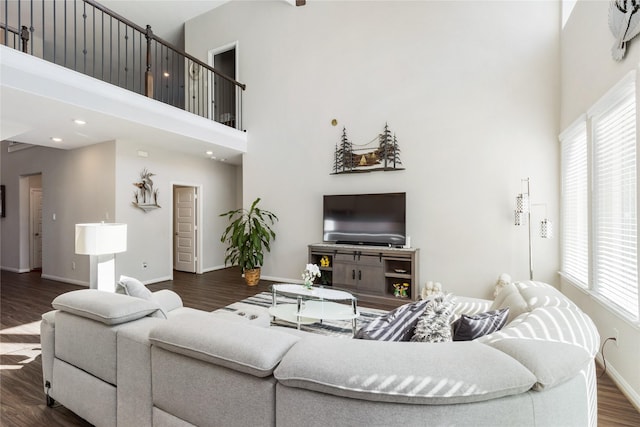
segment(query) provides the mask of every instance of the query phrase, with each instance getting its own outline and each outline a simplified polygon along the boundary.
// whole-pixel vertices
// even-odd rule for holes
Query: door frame
[[[169,247],[170,281],[174,279],[174,241],[175,237],[174,230],[175,217],[174,194],[175,187],[192,187],[196,189],[196,243],[195,247],[196,267],[196,274],[203,274],[202,262],[203,256],[203,241],[202,237],[203,233],[202,221],[203,215],[203,185],[196,183],[192,183],[180,181],[171,181],[170,184],[169,201],[171,208],[171,213],[169,216],[169,228],[171,236]]]
[[[41,186],[40,188],[29,188],[29,253],[29,264],[30,272],[37,268],[42,269],[42,225],[43,217],[42,213],[43,193]],[[40,232],[40,254],[39,267],[34,267],[35,261],[37,261],[35,255],[36,249],[35,236],[33,226],[35,217],[34,206],[34,195],[38,193],[40,194],[40,216],[39,218],[41,231]]]
[[[236,81],[240,81],[239,66],[239,43],[237,40],[228,44],[209,50],[208,53],[208,60],[207,64],[213,67],[214,65],[214,57],[219,54],[235,49],[235,76],[228,76],[233,77]],[[208,89],[213,101],[209,103],[209,119],[213,119],[215,107],[215,91],[212,73],[208,73],[209,77],[208,85],[209,89]],[[235,107],[236,111],[235,110],[236,123],[238,123],[239,113],[239,104],[236,93]]]

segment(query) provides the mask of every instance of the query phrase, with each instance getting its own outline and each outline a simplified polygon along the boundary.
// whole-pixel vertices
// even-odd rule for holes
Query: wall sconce
[[[127,224],[113,223],[101,223],[75,224],[75,254],[90,255],[90,288],[106,291],[115,292],[115,253],[125,252],[127,248]]]
[[[552,237],[552,224],[551,220],[547,218],[546,211],[546,204],[531,204],[530,180],[529,178],[521,179],[522,191],[516,198],[516,205],[514,223],[517,226],[528,225],[529,259],[530,280],[533,280],[533,269],[532,246],[531,212],[532,206],[545,206],[545,217],[540,224],[540,237],[546,239]]]

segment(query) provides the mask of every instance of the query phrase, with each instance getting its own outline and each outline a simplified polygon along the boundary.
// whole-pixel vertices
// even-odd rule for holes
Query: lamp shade
[[[75,253],[87,255],[101,255],[119,253],[127,250],[127,224],[117,223],[88,223],[84,224],[76,224],[75,229]]]

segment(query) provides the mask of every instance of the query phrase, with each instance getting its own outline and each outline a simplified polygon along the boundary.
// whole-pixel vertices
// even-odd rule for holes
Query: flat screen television
[[[392,246],[396,247],[405,245],[406,239],[406,193],[381,193],[378,194],[325,195],[323,203],[323,241],[328,242],[347,244]]]

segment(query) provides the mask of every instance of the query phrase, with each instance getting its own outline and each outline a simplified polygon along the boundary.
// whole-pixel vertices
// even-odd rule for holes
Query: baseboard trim
[[[0,270],[11,271],[9,272],[20,273],[26,273],[32,271],[29,269],[25,269],[15,268],[2,266],[1,265]]]
[[[156,278],[144,281],[142,283],[146,285],[172,280],[172,277],[170,276],[163,276],[165,277]]]
[[[228,266],[223,265],[220,265],[211,267],[207,268],[202,269],[202,273],[206,273],[208,272],[215,271],[227,268]]]
[[[614,382],[625,396],[635,408],[636,410],[640,412],[640,396],[626,381],[616,370],[611,364],[610,362],[607,362],[606,371]],[[602,367],[604,366],[602,357],[599,352],[596,356],[597,363]]]
[[[284,277],[269,276],[261,275],[261,279],[277,282],[282,283],[302,284],[304,283],[302,280],[298,279],[282,278]]]
[[[84,281],[77,280],[46,274],[42,273],[41,276],[44,279],[53,280],[65,283],[67,283],[84,287],[89,287],[89,283]]]

